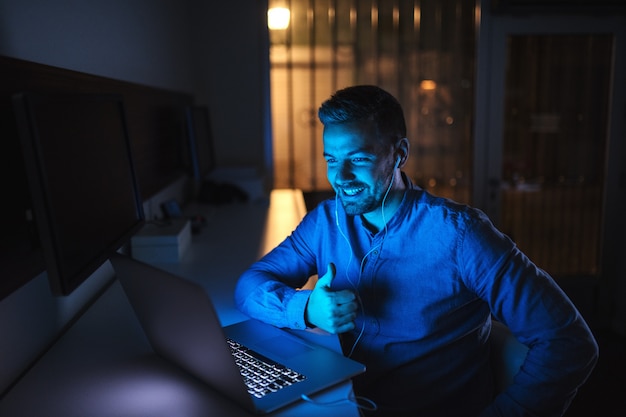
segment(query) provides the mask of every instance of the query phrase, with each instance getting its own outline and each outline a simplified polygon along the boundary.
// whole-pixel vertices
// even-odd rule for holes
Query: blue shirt
[[[580,386],[587,378],[597,359],[597,345],[587,325],[575,307],[548,274],[533,264],[507,236],[498,231],[480,210],[432,195],[410,183],[397,212],[388,220],[386,228],[374,234],[367,230],[360,217],[347,215],[336,199],[325,201],[306,215],[297,229],[277,247],[249,268],[238,280],[235,296],[237,307],[251,317],[282,327],[305,329],[304,311],[311,290],[298,290],[312,275],[325,273],[328,263],[333,262],[337,270],[331,289],[351,289],[356,292],[361,306],[354,331],[341,335],[344,352],[367,366],[367,372],[354,380],[356,393],[374,400],[383,411],[380,415],[391,415],[393,410],[412,410],[420,416],[557,416],[562,414]],[[509,327],[518,340],[529,347],[526,359],[512,385],[494,399],[492,378],[488,363],[488,341],[492,316]]]

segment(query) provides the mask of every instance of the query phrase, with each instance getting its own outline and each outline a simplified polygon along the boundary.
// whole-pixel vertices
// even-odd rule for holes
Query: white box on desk
[[[135,235],[131,239],[131,256],[136,259],[147,263],[154,262],[178,262],[191,243],[191,222],[187,219],[171,219],[166,221],[146,223],[142,229]]]

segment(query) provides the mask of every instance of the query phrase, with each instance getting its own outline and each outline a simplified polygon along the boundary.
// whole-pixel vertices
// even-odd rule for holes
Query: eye
[[[372,158],[368,157],[360,156],[358,157],[357,157],[352,158],[352,160],[353,164],[358,165],[364,165],[369,164],[372,162]]]

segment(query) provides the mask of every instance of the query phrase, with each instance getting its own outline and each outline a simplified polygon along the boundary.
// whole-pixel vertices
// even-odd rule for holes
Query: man
[[[367,365],[367,372],[354,380],[355,392],[377,403],[380,416],[561,416],[597,362],[598,348],[590,330],[575,307],[547,273],[535,266],[507,237],[497,230],[482,211],[431,195],[415,185],[400,171],[410,154],[402,108],[395,98],[376,86],[357,86],[338,91],[319,108],[319,118],[324,126],[323,139],[328,179],[336,193],[336,198],[325,201],[307,215],[291,235],[241,276],[235,294],[237,306],[248,315],[283,328],[318,328],[341,335],[344,353]],[[519,341],[528,347],[528,354],[512,385],[496,396],[488,362],[488,341],[493,317],[508,326]],[[321,276],[313,289],[299,289],[314,274]]]

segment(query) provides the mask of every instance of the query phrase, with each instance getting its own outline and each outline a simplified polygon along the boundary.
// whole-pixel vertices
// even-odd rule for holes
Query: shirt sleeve
[[[512,384],[495,398],[493,402],[480,416],[562,416],[581,385],[586,381],[598,358],[598,346],[588,326],[572,302],[549,275],[534,264],[522,253],[510,239],[495,229],[489,220],[480,213],[476,222],[470,224],[463,237],[460,265],[466,266],[463,274],[479,296],[487,301],[495,318],[507,325],[519,341],[528,347],[526,358]]]
[[[235,303],[238,309],[250,317],[283,328],[306,329],[304,314],[311,290],[300,290],[310,276],[316,274],[316,266],[314,252],[308,244],[315,238],[315,221],[310,212],[295,230],[278,246],[250,267],[240,276],[235,289]]]

